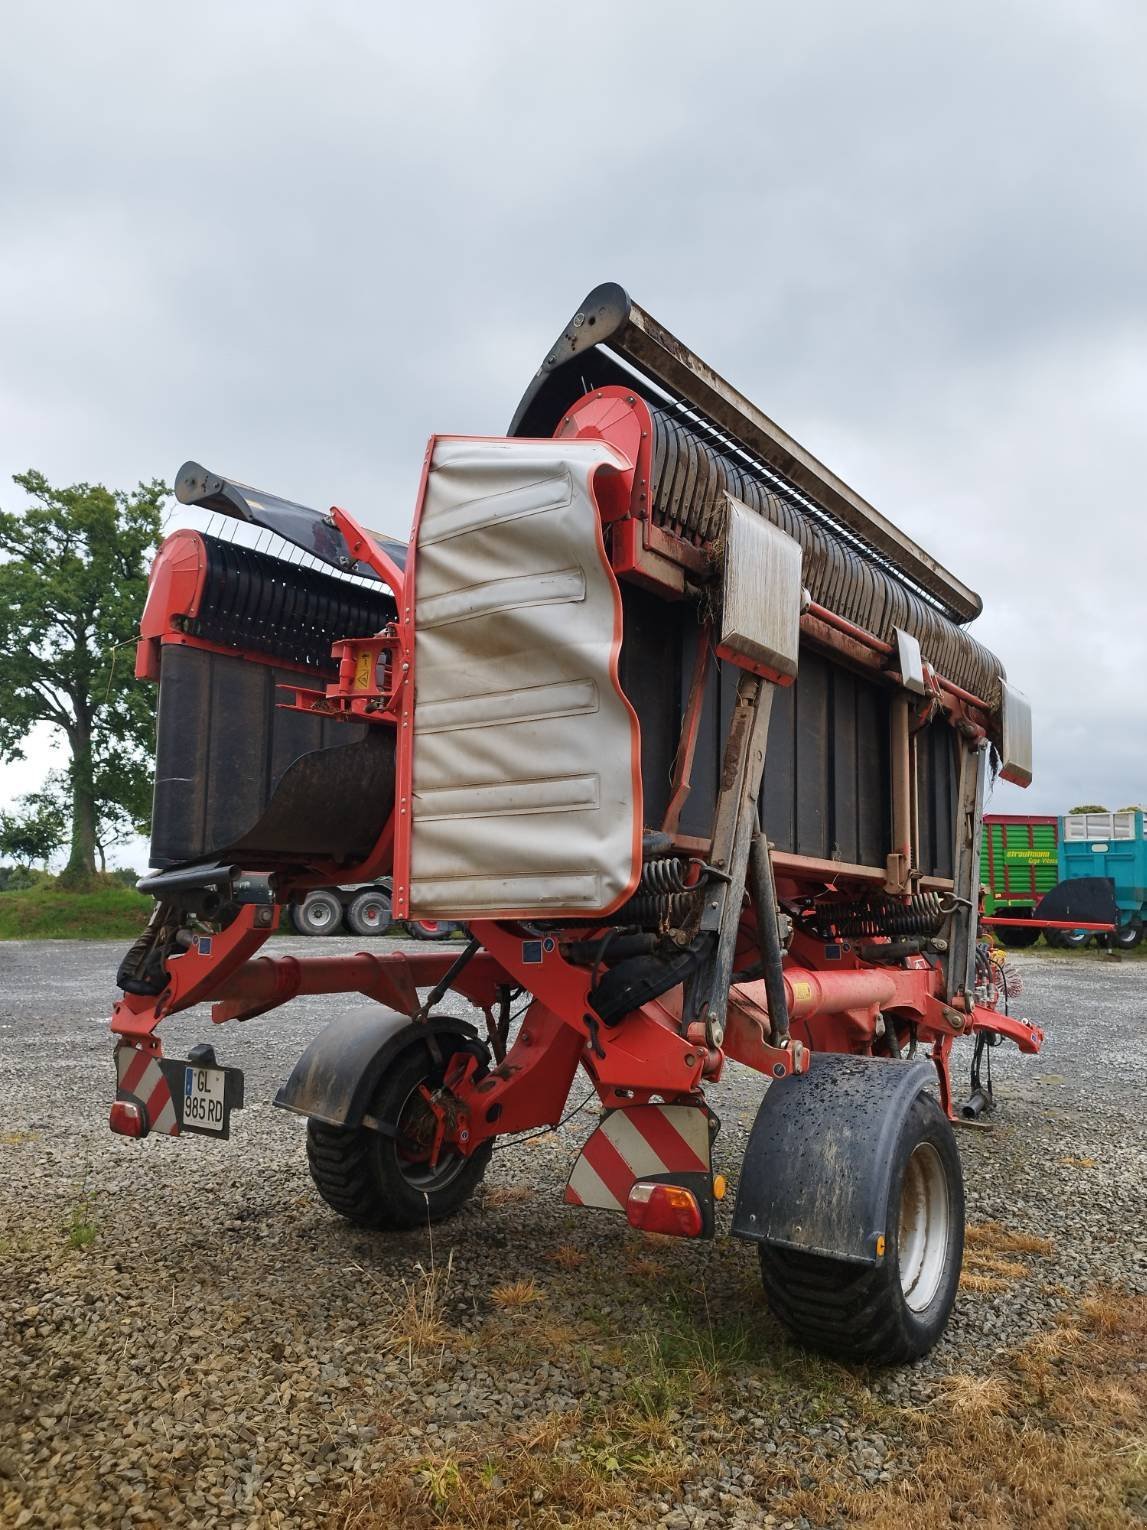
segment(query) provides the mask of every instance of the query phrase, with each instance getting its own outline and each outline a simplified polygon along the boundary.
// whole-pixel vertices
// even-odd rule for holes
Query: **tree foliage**
[[[165,486],[156,480],[129,493],[83,483],[56,489],[37,471],[14,477],[32,502],[20,513],[0,512],[0,758],[22,758],[23,745],[35,724],[46,723],[63,733],[69,750],[70,854],[63,880],[79,886],[93,875],[101,824],[141,824],[147,815],[148,761],[152,747],[153,701],[147,686],[133,678],[132,643],[144,601],[150,554],[158,539]]]
[[[61,778],[56,774],[50,776],[42,788],[19,799],[16,813],[0,812],[0,854],[11,855],[19,864],[32,865],[38,862],[46,864],[68,840],[70,815],[68,801],[60,791]]]

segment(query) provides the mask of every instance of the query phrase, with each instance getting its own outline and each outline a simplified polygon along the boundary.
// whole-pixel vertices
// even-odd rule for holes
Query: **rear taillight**
[[[134,1138],[140,1138],[146,1135],[148,1127],[145,1114],[141,1105],[126,1101],[116,1101],[111,1108],[109,1118],[109,1127],[115,1133]]]
[[[629,1223],[640,1230],[678,1236],[695,1237],[701,1233],[703,1225],[701,1209],[696,1196],[689,1190],[677,1185],[638,1181],[630,1190],[626,1210]]]

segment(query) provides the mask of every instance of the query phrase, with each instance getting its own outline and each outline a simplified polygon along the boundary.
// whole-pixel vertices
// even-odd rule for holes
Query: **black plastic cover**
[[[1058,883],[1041,899],[1036,912],[1036,920],[1055,922],[1077,920],[1082,924],[1100,923],[1118,925],[1120,921],[1116,900],[1114,880],[1102,877],[1087,877],[1064,880]]]
[[[377,579],[379,575],[368,565],[351,558],[347,541],[326,515],[307,507],[212,473],[197,462],[187,461],[180,469],[175,480],[175,494],[180,503],[210,510],[268,529],[322,561],[365,578]],[[371,537],[399,568],[404,568],[407,548],[404,543],[371,530]]]
[[[808,1073],[770,1084],[753,1126],[742,1167],[732,1227],[735,1236],[783,1247],[871,1264],[877,1260],[877,1239],[887,1232],[893,1149],[904,1119],[916,1098],[935,1080],[935,1071],[927,1062],[814,1053]]]

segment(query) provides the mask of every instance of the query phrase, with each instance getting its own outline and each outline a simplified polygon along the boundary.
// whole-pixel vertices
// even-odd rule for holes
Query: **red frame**
[[[721,1045],[711,1046],[700,1028],[680,1026],[680,989],[639,1007],[613,1028],[596,1023],[588,999],[593,973],[566,960],[560,931],[541,937],[510,919],[494,917],[471,925],[481,949],[451,984],[481,1010],[491,1028],[499,986],[514,985],[533,995],[526,1018],[505,1058],[480,1076],[474,1057],[462,1057],[447,1081],[457,1107],[440,1115],[439,1140],[466,1154],[494,1136],[555,1123],[580,1065],[590,1077],[604,1107],[618,1107],[660,1099],[697,1102],[705,1083],[718,1080],[729,1057],[774,1078],[805,1072],[814,1049],[867,1055],[879,1050],[878,1026],[891,1023],[923,1045],[937,1068],[942,1104],[952,1114],[949,1056],[954,1037],[982,1030],[1009,1037],[1025,1052],[1039,1051],[1043,1032],[1029,1023],[974,1006],[958,1011],[942,1001],[942,973],[920,956],[895,967],[865,963],[846,945],[794,935],[784,966],[792,1040],[774,1046],[762,983],[732,987]],[[455,959],[454,949],[341,957],[255,955],[278,924],[278,909],[248,904],[228,927],[168,961],[169,984],[158,997],[126,995],[114,1006],[111,1031],[125,1043],[160,1054],[156,1028],[165,1017],[211,998],[215,1025],[259,1015],[302,993],[358,991],[417,1021],[420,990],[442,982]],[[334,645],[342,661],[339,682],[322,692],[298,692],[359,721],[365,701],[383,704],[369,718],[397,728],[396,808],[370,854],[356,867],[315,866],[278,895],[327,881],[371,881],[395,865],[395,913],[408,913],[414,674],[414,573],[417,537],[436,442],[472,438],[433,436],[424,454],[407,571],[400,570],[351,516],[336,507],[331,513],[356,558],[371,564],[397,596],[398,624],[387,636]],[[596,390],[570,408],[556,434],[605,440],[626,461],[625,469],[592,475],[599,508],[598,548],[604,566],[671,597],[683,593],[685,576],[702,555],[695,545],[652,525],[648,514],[652,424],[646,404],[621,386]],[[191,532],[177,532],[160,554],[142,624],[137,672],[155,678],[160,642],[190,642],[166,618],[177,608],[193,613],[202,576],[201,556],[192,559]],[[845,650],[851,661],[885,668],[891,646],[815,604],[801,621],[807,637]],[[665,828],[674,836],[687,785],[712,641],[707,627],[702,633]],[[822,893],[826,886],[865,885],[878,870],[776,856],[782,895]],[[929,671],[932,693],[968,736],[981,735],[988,722],[986,703]],[[392,654],[386,687],[355,685],[356,659],[385,648]],[[622,635],[621,595],[616,584],[612,668],[615,682]],[[751,913],[745,913],[740,934],[742,953],[756,948]],[[637,801],[641,801],[638,722],[631,706]],[[640,863],[641,810],[636,815],[635,863]],[[703,841],[681,846],[705,854]],[[582,923],[576,938],[593,938]]]

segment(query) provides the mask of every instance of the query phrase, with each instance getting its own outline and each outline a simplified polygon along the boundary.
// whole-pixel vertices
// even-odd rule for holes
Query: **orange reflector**
[[[883,1257],[886,1249],[886,1239],[884,1235],[878,1235],[876,1241],[876,1254],[878,1258]]]
[[[109,1127],[115,1133],[134,1138],[142,1138],[146,1133],[147,1127],[143,1110],[139,1105],[126,1101],[116,1101],[111,1108],[109,1118]]]
[[[713,1178],[713,1186],[712,1184],[714,1198],[719,1201],[723,1199],[726,1193],[727,1187],[727,1182],[725,1176],[718,1173]]]
[[[692,1192],[678,1185],[641,1182],[632,1185],[626,1207],[627,1219],[631,1225],[644,1231],[680,1236],[695,1237],[702,1231],[703,1221],[699,1203]]]

